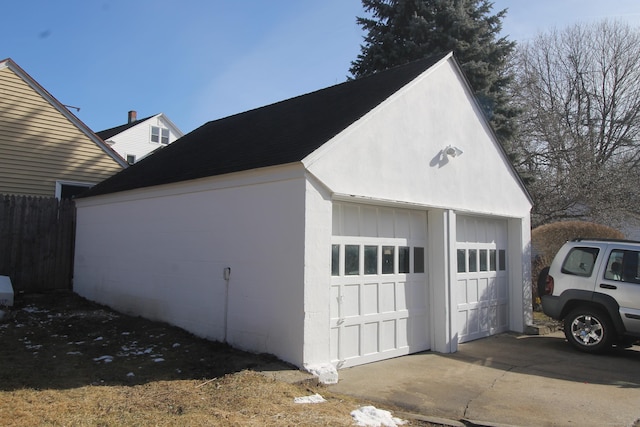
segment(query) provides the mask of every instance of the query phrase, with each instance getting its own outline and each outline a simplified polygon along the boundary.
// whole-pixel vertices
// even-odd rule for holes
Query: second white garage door
[[[508,310],[508,282],[506,252],[507,240],[507,228],[506,221],[498,219],[461,216],[457,218],[456,236],[457,260],[457,282],[456,289],[458,342],[469,341],[506,331],[509,327]]]
[[[429,349],[430,345],[428,332],[426,254],[426,212],[341,203],[334,205],[332,248],[331,305],[331,353],[333,363],[340,368],[366,363]]]

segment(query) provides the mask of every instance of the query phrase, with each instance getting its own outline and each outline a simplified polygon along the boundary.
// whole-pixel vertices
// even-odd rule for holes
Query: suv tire
[[[564,333],[569,343],[579,350],[588,353],[599,353],[605,351],[611,347],[613,341],[614,331],[612,323],[607,315],[599,310],[584,306],[573,310],[564,318]]]

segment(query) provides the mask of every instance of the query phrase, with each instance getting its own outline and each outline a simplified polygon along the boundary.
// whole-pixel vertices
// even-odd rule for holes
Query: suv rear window
[[[564,261],[562,267],[562,273],[586,277],[590,277],[594,269],[595,261],[599,252],[599,248],[589,247],[576,247],[571,249]]]

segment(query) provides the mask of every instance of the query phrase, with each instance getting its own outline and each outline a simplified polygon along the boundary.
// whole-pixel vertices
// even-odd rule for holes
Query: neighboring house
[[[455,352],[458,343],[510,330],[521,332],[531,321],[530,250],[530,198],[483,115],[453,54],[430,58],[206,124],[138,164],[97,185],[77,202],[77,229],[74,290],[81,295],[122,311],[172,323],[203,337],[223,341],[240,349],[270,353],[298,366],[330,363],[345,367],[426,350]]]
[[[62,104],[41,86],[11,59],[0,60],[0,194],[13,194],[65,198],[69,198],[116,173],[127,166],[126,162]]]
[[[97,135],[105,141],[124,159],[130,164],[134,163],[149,155],[159,148],[163,148],[172,143],[177,139],[183,136],[182,132],[162,113],[142,119],[138,120],[136,111],[129,111],[127,124],[98,132]]]

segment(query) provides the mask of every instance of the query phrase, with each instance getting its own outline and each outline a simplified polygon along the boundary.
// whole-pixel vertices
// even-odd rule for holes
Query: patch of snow
[[[334,384],[338,383],[338,373],[335,367],[329,363],[324,364],[305,364],[303,368],[310,373],[318,377],[320,382],[323,384]]]
[[[130,335],[130,332],[122,332],[121,335]]]
[[[163,358],[156,358],[152,360],[154,361],[152,362],[156,362],[156,363],[160,362],[164,362],[166,360]]]
[[[65,354],[69,355],[82,355],[82,352],[76,351],[70,351]]]
[[[100,341],[104,339],[102,336],[100,336],[96,338],[95,337],[94,341]]]
[[[395,427],[406,424],[408,422],[397,418],[393,417],[389,411],[378,409],[373,406],[364,406],[351,412],[352,417],[358,426],[382,427],[380,426],[389,427]]]
[[[298,397],[294,398],[294,403],[305,404],[309,403],[314,404],[318,403],[327,402],[326,401],[322,396],[317,393],[315,394],[310,396]]]
[[[133,377],[136,375],[132,372],[130,372],[125,376],[129,377]]]
[[[175,343],[171,346],[174,348],[180,347],[182,345],[179,343]]]
[[[107,355],[102,356],[97,358],[92,359],[97,362],[104,361],[104,363],[111,363],[113,360],[113,356]]]

